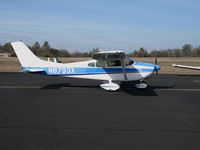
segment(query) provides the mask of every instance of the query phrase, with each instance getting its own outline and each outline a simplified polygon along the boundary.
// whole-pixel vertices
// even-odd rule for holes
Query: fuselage
[[[106,66],[98,66],[98,61],[93,59],[92,60],[79,62],[71,63],[65,63],[67,64],[62,63],[58,63],[50,62],[43,63],[42,62],[43,66],[37,67],[25,67],[24,65],[23,69],[25,72],[29,72],[34,73],[34,71],[29,71],[32,70],[44,70],[39,72],[38,71],[35,73],[40,73],[53,76],[72,77],[77,78],[92,79],[99,80],[120,81],[124,81],[124,77],[123,70],[121,66],[114,66],[106,64],[104,65]],[[127,80],[125,81],[135,81],[143,79],[151,75],[156,69],[158,70],[161,68],[157,65],[156,65],[148,63],[139,62],[135,62],[133,63],[125,66],[126,76],[127,74]]]

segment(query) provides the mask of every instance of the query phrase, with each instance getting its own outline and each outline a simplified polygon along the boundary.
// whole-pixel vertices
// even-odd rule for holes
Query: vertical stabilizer
[[[20,42],[12,42],[11,44],[20,62],[23,68],[24,67],[30,67],[41,66],[38,64],[41,64],[42,60],[33,54],[31,51],[23,42],[19,41]]]

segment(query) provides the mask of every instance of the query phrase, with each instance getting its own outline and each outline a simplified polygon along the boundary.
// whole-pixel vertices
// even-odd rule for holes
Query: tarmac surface
[[[56,77],[52,77],[22,73],[0,73],[0,149],[4,150],[8,149],[33,150],[99,150],[101,149],[105,150],[118,149],[122,150],[126,149],[147,150],[200,150],[200,75],[163,75],[153,76],[145,81],[150,85],[146,90],[142,91],[134,88],[131,84],[127,85],[123,85],[123,88],[116,92],[111,92],[105,91],[99,87],[100,81]]]

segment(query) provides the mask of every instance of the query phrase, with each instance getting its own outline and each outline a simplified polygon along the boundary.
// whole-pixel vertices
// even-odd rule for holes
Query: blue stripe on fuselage
[[[27,72],[29,72],[28,70],[31,69],[43,69],[44,71],[42,74],[46,73],[44,74],[51,75],[65,76],[80,75],[87,75],[104,74],[112,74],[123,73],[123,72],[122,68],[89,68],[71,67],[22,67],[23,70]],[[130,68],[126,68],[126,72],[129,73],[147,72],[152,72],[154,71],[153,67],[152,69],[142,69]],[[32,73],[40,73],[38,72],[30,72]]]

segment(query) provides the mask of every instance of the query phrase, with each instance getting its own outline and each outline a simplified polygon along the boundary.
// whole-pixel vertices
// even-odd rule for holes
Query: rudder
[[[42,60],[33,54],[31,51],[23,42],[19,41],[20,42],[12,42],[11,44],[20,62],[23,68],[24,67],[31,67],[38,66],[41,62]]]

